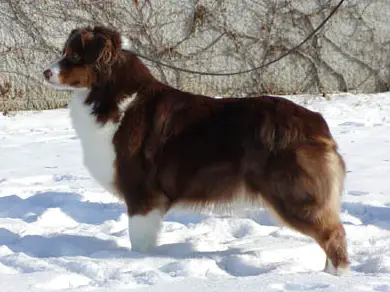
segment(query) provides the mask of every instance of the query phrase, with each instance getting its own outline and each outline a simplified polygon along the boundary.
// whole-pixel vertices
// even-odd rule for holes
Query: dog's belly
[[[114,183],[115,169],[114,163],[115,165],[116,156],[113,141],[113,137],[119,127],[119,123],[108,122],[103,125],[97,122],[95,116],[91,114],[91,107],[84,104],[85,96],[89,93],[87,91],[83,95],[82,92],[77,93],[77,96],[74,96],[70,105],[70,113],[73,126],[81,142],[83,154],[84,164],[91,175],[99,184],[109,192],[115,194],[117,193]]]

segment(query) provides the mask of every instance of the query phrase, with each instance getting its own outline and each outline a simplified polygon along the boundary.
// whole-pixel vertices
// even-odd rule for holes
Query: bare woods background
[[[29,109],[43,109],[60,107],[68,103],[69,93],[53,91],[42,86],[42,69],[59,55],[61,47],[71,29],[81,25],[103,24],[115,27],[133,39],[134,48],[142,53],[178,66],[203,71],[233,71],[255,67],[273,59],[295,46],[309,34],[329,13],[340,0],[122,0],[0,0],[0,110]],[[228,77],[216,77],[193,75],[172,70],[146,62],[160,80],[185,90],[212,95],[226,96],[235,95],[239,96],[263,93],[286,94],[349,91],[376,92],[390,90],[390,0],[348,0],[319,34],[300,49],[274,65],[253,73]]]

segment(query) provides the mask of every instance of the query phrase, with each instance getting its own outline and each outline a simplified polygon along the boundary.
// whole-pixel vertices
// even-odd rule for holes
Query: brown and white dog
[[[132,251],[149,251],[155,246],[162,218],[170,208],[177,205],[190,207],[225,206],[243,200],[253,206],[266,205],[286,225],[316,240],[328,256],[324,271],[339,275],[349,266],[345,233],[339,217],[340,201],[345,175],[345,165],[327,125],[321,115],[280,97],[263,96],[248,98],[232,98],[218,99],[181,91],[164,84],[155,79],[147,68],[129,49],[129,41],[114,30],[104,27],[73,29],[65,43],[61,59],[44,71],[46,82],[59,88],[74,90],[74,95],[69,108],[73,125],[81,141],[85,165],[93,177],[107,190],[126,201],[129,218],[129,231]]]

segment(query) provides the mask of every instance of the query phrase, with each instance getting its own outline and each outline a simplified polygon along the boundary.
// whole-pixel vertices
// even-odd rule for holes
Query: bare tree
[[[338,1],[334,0],[283,1],[269,0],[111,0],[104,1],[98,0],[0,0],[0,110],[57,108],[66,105],[70,95],[45,88],[42,84],[42,69],[60,53],[61,47],[71,28],[84,25],[104,25],[115,27],[132,39],[135,50],[169,64],[201,71],[224,72],[253,68],[272,60],[295,46],[318,26]],[[233,95],[240,96],[264,93],[285,94],[356,90],[368,92],[390,90],[390,28],[387,24],[387,15],[390,9],[385,0],[348,1],[317,35],[298,50],[275,64],[264,69],[241,75],[225,77],[215,77],[190,74],[171,69],[146,61],[145,62],[162,81],[185,90],[212,95]]]

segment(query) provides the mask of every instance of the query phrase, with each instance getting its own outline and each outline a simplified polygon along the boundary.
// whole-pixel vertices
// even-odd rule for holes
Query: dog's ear
[[[119,35],[115,32],[109,29],[102,27],[95,27],[92,32],[93,37],[87,42],[85,47],[86,53],[85,55],[87,59],[85,60],[89,63],[94,63],[98,66],[110,65],[114,62],[120,49],[120,39]]]
[[[68,36],[67,40],[68,38],[68,40],[71,39],[72,36],[79,32],[79,29],[72,29]]]
[[[62,49],[62,54],[64,54],[67,47],[68,47],[69,43],[76,34],[79,33],[79,29],[75,29],[71,30],[71,31],[68,36],[65,44],[63,48]]]
[[[91,63],[96,63],[100,65],[101,61],[105,60],[107,64],[109,60],[109,47],[108,40],[102,35],[94,35],[85,45],[85,62],[88,63],[93,64]]]

